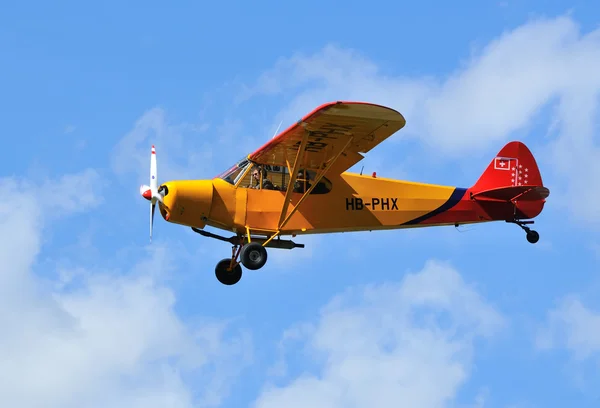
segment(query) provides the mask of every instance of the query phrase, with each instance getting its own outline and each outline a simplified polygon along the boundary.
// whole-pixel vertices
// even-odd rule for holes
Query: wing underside
[[[327,173],[343,173],[363,158],[362,154],[366,153],[406,125],[405,120],[400,113],[390,108],[374,104],[358,102],[332,102],[319,107],[248,156],[249,160],[258,164],[292,168],[298,158],[300,168],[318,171],[327,168]],[[304,145],[303,151],[298,157],[298,151]]]

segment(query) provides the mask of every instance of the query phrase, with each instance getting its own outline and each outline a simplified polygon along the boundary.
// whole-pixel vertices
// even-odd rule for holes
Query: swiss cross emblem
[[[494,169],[501,170],[510,171],[511,169],[511,160],[514,161],[517,159],[501,157],[496,157],[494,160]]]

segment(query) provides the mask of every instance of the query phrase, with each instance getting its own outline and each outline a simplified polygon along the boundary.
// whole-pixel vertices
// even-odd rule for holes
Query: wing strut
[[[309,188],[303,195],[292,210],[283,221],[279,223],[278,230],[280,230],[286,225],[289,220],[299,207],[304,200],[312,191],[317,185],[331,167],[337,160],[339,157],[353,141],[353,137],[350,137],[347,142],[327,164],[316,176],[312,184]],[[291,184],[287,187],[290,188]]]
[[[290,197],[293,190],[293,186],[296,180],[298,168],[300,164],[301,160],[301,156],[305,149],[308,140],[309,132],[307,131],[303,135],[294,163],[293,169],[291,170],[290,177],[287,188],[281,213],[279,218],[278,225],[282,225],[282,222],[287,212],[288,207],[290,202]]]
[[[354,137],[352,135],[347,142],[323,168],[317,175],[309,189],[305,192],[289,214],[284,219],[289,203],[289,196],[293,190],[293,186],[297,175],[298,166],[300,162],[300,155],[306,144],[308,133],[307,131],[302,140],[301,150],[299,150],[295,160],[293,172],[291,175],[286,193],[285,200],[280,217],[279,225],[277,231],[268,238],[263,244],[264,247],[272,240],[280,234],[281,230],[287,223],[298,209],[300,205],[304,200],[312,191],[327,172],[335,163],[341,155],[353,141]]]

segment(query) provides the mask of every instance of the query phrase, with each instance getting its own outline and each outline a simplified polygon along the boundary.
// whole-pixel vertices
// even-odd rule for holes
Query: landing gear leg
[[[537,243],[538,242],[540,237],[538,232],[529,228],[527,225],[532,223],[533,225],[534,221],[528,221],[510,220],[512,221],[507,221],[507,222],[516,224],[517,225],[523,229],[526,233],[526,237],[527,241],[533,244]]]
[[[215,273],[216,277],[222,284],[227,285],[233,285],[237,283],[241,279],[242,275],[242,268],[240,264],[237,260],[239,256],[242,248],[238,245],[234,245],[232,248],[232,254],[231,258],[227,258],[223,259],[216,265],[215,269]]]
[[[232,254],[231,258],[223,259],[216,265],[215,274],[218,280],[225,285],[231,285],[235,284],[241,279],[242,273],[242,268],[240,264],[250,270],[257,270],[263,267],[267,261],[267,246],[284,249],[304,248],[304,244],[298,244],[290,240],[279,240],[279,230],[268,238],[251,238],[255,241],[251,241],[250,229],[246,228],[247,235],[238,234],[228,238],[218,235],[193,227],[192,230],[203,236],[216,239],[221,241],[228,242],[232,245]]]

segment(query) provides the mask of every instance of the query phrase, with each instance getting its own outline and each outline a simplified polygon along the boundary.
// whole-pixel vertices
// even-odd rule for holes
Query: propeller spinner
[[[163,204],[163,197],[162,193],[158,191],[157,175],[157,171],[156,154],[155,147],[156,146],[152,145],[151,155],[150,178],[150,186],[144,185],[140,186],[140,193],[143,197],[151,202],[150,211],[150,242],[152,239],[153,223],[155,210],[155,206],[157,201]]]

